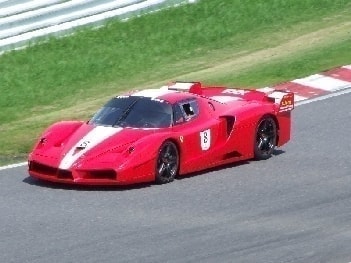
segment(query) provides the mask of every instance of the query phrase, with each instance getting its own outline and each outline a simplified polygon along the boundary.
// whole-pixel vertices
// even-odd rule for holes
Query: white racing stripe
[[[233,101],[236,101],[241,99],[240,97],[226,96],[214,96],[210,97],[210,98],[217,101],[221,103],[225,103]]]
[[[164,95],[176,92],[177,91],[165,89],[160,88],[162,89],[148,89],[137,92],[131,95],[134,96],[139,96],[153,98],[158,98]]]
[[[169,90],[176,90],[189,91],[190,89],[195,83],[191,82],[177,82],[169,86],[168,87]]]
[[[351,87],[351,82],[345,81],[330,77],[319,74],[315,74],[305,78],[293,80],[292,82],[295,83],[310,87],[324,90],[332,92],[332,91],[336,91],[344,89]]]
[[[105,140],[115,134],[121,131],[122,129],[123,128],[107,127],[101,126],[97,126],[86,135],[75,145],[71,148],[71,149],[65,156],[62,160],[59,166],[60,169],[69,169],[72,165],[75,162],[85,153]],[[77,149],[78,147],[82,147],[81,148],[78,152]]]

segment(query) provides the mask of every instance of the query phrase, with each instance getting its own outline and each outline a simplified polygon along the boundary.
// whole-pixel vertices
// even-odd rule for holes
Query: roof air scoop
[[[201,93],[201,83],[199,82],[187,82],[177,81],[168,85],[168,90],[184,91],[200,95]]]

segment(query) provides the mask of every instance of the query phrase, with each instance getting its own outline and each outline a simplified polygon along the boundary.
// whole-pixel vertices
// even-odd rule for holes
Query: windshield
[[[95,114],[89,122],[90,124],[106,126],[114,126],[140,128],[159,128],[170,127],[172,122],[172,106],[168,103],[162,100],[154,99],[145,97],[131,96],[124,97],[117,97],[112,99]]]

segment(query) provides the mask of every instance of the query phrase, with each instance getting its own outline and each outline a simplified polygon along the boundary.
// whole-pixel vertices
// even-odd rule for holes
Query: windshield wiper
[[[121,115],[117,120],[112,126],[113,127],[119,126],[121,125],[117,125],[121,122],[127,117],[134,106],[134,105],[141,99],[136,97],[137,99],[130,104],[122,113]]]

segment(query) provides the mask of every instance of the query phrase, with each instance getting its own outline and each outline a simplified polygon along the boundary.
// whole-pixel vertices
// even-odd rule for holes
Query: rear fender
[[[267,98],[271,99],[274,104],[275,110],[275,115],[279,131],[278,136],[277,146],[282,146],[290,140],[291,136],[291,112],[294,108],[294,93],[285,91],[272,89],[271,88],[267,88],[262,90],[267,94]]]
[[[288,142],[290,140],[291,136],[291,111],[285,111],[283,112],[279,112],[276,116],[278,123],[279,130],[277,146],[281,146]]]
[[[294,108],[294,93],[290,92],[280,91],[273,91],[269,96],[275,99],[276,109],[276,115],[278,123],[279,129],[278,139],[277,146],[281,146],[288,142],[290,140],[291,136],[291,112]]]

